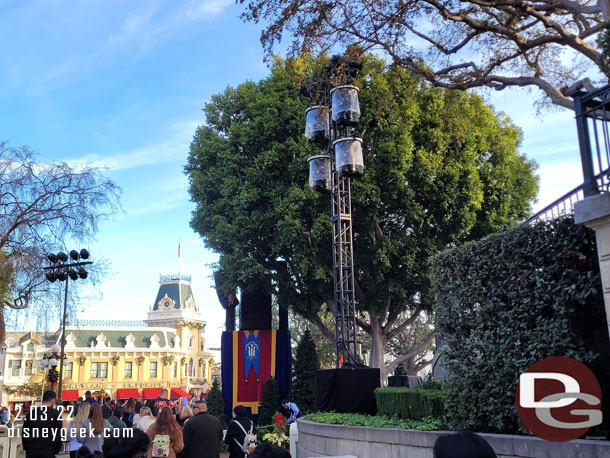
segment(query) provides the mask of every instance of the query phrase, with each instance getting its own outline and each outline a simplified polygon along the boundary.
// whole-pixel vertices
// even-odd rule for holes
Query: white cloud
[[[111,45],[134,37],[140,37],[147,34],[147,30],[150,30],[150,20],[157,11],[158,7],[150,7],[146,10],[128,14],[127,18],[124,19],[122,27],[119,33],[110,36],[108,41]]]
[[[234,0],[196,0],[189,2],[185,10],[186,16],[195,20],[211,18],[224,12],[229,7],[234,4]]]
[[[147,206],[138,209],[134,211],[129,212],[129,216],[139,216],[147,214],[163,212],[171,210],[180,206],[185,203],[185,192],[171,196],[167,196],[160,200],[158,200]]]
[[[196,121],[175,122],[171,127],[170,132],[165,136],[169,137],[166,141],[149,143],[140,147],[127,151],[122,151],[114,153],[101,155],[96,153],[87,154],[79,158],[68,161],[70,165],[77,166],[84,163],[110,170],[126,170],[148,165],[170,162],[175,162],[177,156],[184,157],[188,149],[193,136],[198,125]]]

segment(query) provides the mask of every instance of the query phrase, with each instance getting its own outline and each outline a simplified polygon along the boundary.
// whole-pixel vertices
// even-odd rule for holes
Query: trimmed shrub
[[[445,424],[440,420],[436,419],[429,419],[425,421],[411,420],[406,420],[377,415],[375,416],[369,416],[358,414],[327,412],[317,412],[319,413],[308,414],[305,419],[313,422],[329,424],[355,426],[361,426],[377,428],[414,429],[422,431],[434,431],[447,429]]]
[[[220,386],[218,379],[214,379],[212,386],[206,400],[207,405],[209,414],[210,414],[218,418],[221,422],[223,429],[227,429],[227,419],[225,409],[225,405]]]
[[[281,412],[282,409],[279,397],[279,391],[277,383],[273,377],[270,377],[265,383],[263,387],[263,393],[261,403],[259,408],[258,425],[265,426],[274,424],[274,417],[277,412]]]
[[[422,384],[420,388],[426,390],[442,390],[443,384],[443,382],[438,380],[427,380]]]
[[[319,368],[319,363],[314,341],[313,341],[310,330],[306,330],[296,349],[296,360],[294,364],[293,377],[291,388],[290,400],[296,403],[304,414],[310,413],[315,411],[316,403],[316,372]]]
[[[375,390],[378,416],[379,415],[409,420],[422,420],[426,418],[432,418],[441,419],[444,415],[444,401],[443,392],[439,390],[418,388],[412,389],[393,387],[379,388]]]
[[[569,356],[587,364],[597,375],[607,400],[609,384],[608,338],[594,232],[582,226],[575,225],[570,217],[521,227],[439,254],[433,261],[433,287],[437,294],[436,331],[446,345],[444,356],[445,365],[451,374],[444,387],[447,418],[450,427],[484,432],[527,433],[521,424],[516,410],[515,397],[519,376],[535,362],[550,356]]]

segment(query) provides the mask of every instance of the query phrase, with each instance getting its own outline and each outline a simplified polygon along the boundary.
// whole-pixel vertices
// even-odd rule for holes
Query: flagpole
[[[179,274],[178,276],[180,281],[181,279],[181,237],[179,237],[178,257],[179,263]]]

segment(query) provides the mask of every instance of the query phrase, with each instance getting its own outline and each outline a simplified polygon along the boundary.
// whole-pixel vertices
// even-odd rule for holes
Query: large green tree
[[[412,351],[386,366],[383,362],[388,343],[415,322],[423,311],[432,307],[428,259],[440,250],[483,235],[523,219],[530,211],[530,203],[538,191],[535,164],[517,152],[522,133],[505,115],[497,114],[475,94],[437,89],[398,66],[386,66],[384,61],[365,55],[363,69],[355,83],[360,89],[366,170],[363,179],[353,182],[355,264],[358,324],[371,338],[370,366],[381,368],[383,375],[428,348],[434,337],[431,330]],[[335,338],[317,314],[320,310],[334,312],[332,277],[329,196],[319,195],[308,187],[307,157],[320,152],[303,138],[304,112],[309,102],[298,94],[299,85],[319,73],[327,59],[307,56],[288,61],[276,60],[269,77],[257,83],[247,82],[217,95],[204,108],[206,123],[197,129],[186,166],[192,199],[197,204],[190,225],[202,236],[207,246],[221,254],[217,269],[226,288],[249,288],[268,276],[278,303],[291,308],[317,325],[330,340]]]

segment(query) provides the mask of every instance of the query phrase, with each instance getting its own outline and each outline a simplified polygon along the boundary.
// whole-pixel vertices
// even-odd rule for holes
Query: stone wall
[[[423,431],[332,425],[316,423],[301,419],[298,422],[298,455],[292,458],[302,458],[347,455],[353,455],[359,458],[403,457],[408,458],[433,458],[433,445],[438,437],[449,433],[440,431],[427,432]],[[491,445],[499,458],[610,458],[610,441],[576,440],[564,443],[554,443],[531,437],[494,434],[481,434]]]

